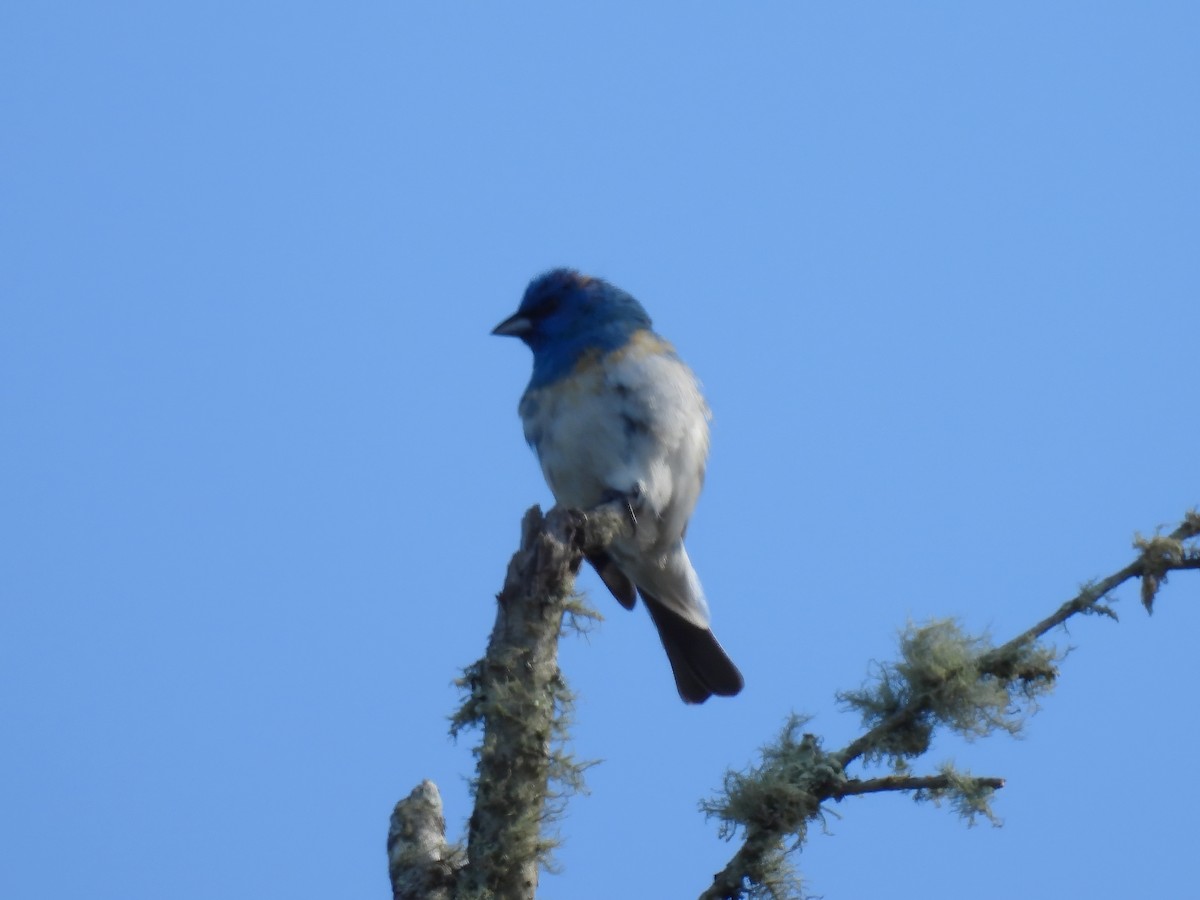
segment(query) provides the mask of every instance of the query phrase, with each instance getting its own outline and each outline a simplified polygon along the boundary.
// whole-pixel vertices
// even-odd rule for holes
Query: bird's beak
[[[492,330],[491,334],[501,336],[512,336],[521,337],[528,333],[533,327],[533,323],[531,319],[519,313],[517,313],[503,321]]]

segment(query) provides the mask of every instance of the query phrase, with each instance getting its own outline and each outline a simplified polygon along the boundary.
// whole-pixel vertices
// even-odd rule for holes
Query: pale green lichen
[[[495,750],[496,729],[483,729],[487,722],[504,726],[505,753],[526,772],[504,786],[508,794],[504,806],[505,828],[525,855],[532,856],[545,871],[557,871],[552,852],[562,842],[554,828],[565,812],[567,799],[586,790],[584,774],[597,761],[582,761],[569,751],[570,728],[574,720],[575,698],[556,663],[549,678],[530,680],[527,672],[535,663],[524,648],[507,648],[502,654],[491,646],[488,656],[464,668],[456,683],[462,692],[461,703],[450,719],[450,735],[456,739],[466,730],[477,727],[485,731],[472,752],[478,762]],[[581,633],[600,618],[579,594],[571,594],[559,602],[563,615],[559,630]],[[470,782],[471,797],[476,801],[476,815],[490,815],[490,803],[480,798],[479,768]],[[529,769],[544,769],[545,777],[532,776]]]
[[[990,805],[997,788],[987,779],[976,778],[966,771],[956,769],[951,761],[940,766],[939,773],[948,783],[944,786],[915,790],[913,797],[916,802],[932,802],[936,807],[947,801],[956,814],[965,820],[969,828],[973,827],[981,815],[998,827],[1001,823]]]
[[[813,735],[800,733],[808,718],[794,714],[789,717],[776,741],[760,749],[760,764],[743,771],[727,770],[721,797],[701,802],[701,810],[709,817],[719,818],[721,837],[730,838],[739,827],[793,834],[801,842],[806,832],[808,819],[821,817],[820,803],[831,787],[846,780],[843,770],[822,751],[819,739]]]
[[[1157,534],[1150,538],[1145,538],[1136,533],[1133,546],[1141,552],[1140,562],[1143,566],[1141,580],[1141,601],[1147,612],[1152,613],[1154,600],[1161,585],[1166,583],[1169,567],[1177,565],[1184,559],[1187,552],[1181,540]]]
[[[915,757],[927,751],[935,728],[942,725],[970,740],[1001,730],[1013,735],[1019,734],[1028,715],[1036,709],[1037,698],[1051,690],[1057,675],[1055,663],[1059,655],[1052,647],[1033,641],[993,648],[986,637],[967,635],[956,621],[947,618],[919,626],[909,625],[900,637],[900,661],[877,665],[871,681],[861,689],[839,693],[838,698],[848,708],[858,712],[867,728],[877,732],[863,754],[868,761],[895,761]]]

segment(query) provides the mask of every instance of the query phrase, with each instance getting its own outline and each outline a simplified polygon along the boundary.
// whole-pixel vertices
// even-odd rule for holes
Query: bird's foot
[[[635,484],[630,491],[622,491],[611,489],[604,493],[604,503],[622,504],[633,531],[637,534],[638,522],[638,513],[642,508],[644,500],[643,490],[640,484]]]

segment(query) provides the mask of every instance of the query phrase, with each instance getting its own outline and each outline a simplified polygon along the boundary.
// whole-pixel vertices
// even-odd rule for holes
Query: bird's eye
[[[550,295],[540,300],[529,310],[527,314],[530,318],[537,319],[541,319],[550,315],[556,310],[559,305],[560,299],[557,295]]]

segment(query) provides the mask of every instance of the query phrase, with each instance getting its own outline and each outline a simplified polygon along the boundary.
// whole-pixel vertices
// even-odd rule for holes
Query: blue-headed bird
[[[495,328],[493,334],[519,337],[533,352],[533,374],[518,406],[526,439],[538,456],[544,476],[559,506],[586,510],[619,498],[629,509],[632,531],[587,559],[622,606],[632,610],[640,593],[665,648],[681,698],[688,703],[702,703],[712,695],[731,696],[741,692],[744,678],[712,634],[707,602],[683,541],[703,483],[709,442],[709,410],[693,373],[669,344],[652,330],[651,320],[638,300],[610,283],[567,269],[555,269],[531,281],[517,312]]]

